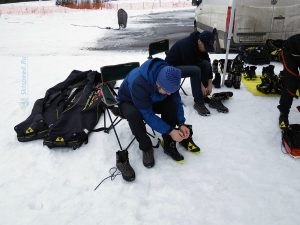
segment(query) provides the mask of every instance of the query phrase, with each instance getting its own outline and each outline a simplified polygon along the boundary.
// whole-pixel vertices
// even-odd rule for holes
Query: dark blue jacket
[[[158,74],[160,70],[164,67],[169,65],[165,61],[161,59],[156,58],[148,60],[139,67],[132,70],[126,77],[122,83],[119,90],[118,94],[118,98],[119,102],[132,102],[138,109],[141,113],[146,123],[152,128],[158,132],[162,134],[168,134],[173,128],[154,113],[152,109],[152,104],[158,102],[165,100],[166,96],[158,93],[156,83]],[[177,104],[177,116],[178,124],[185,123],[184,112],[180,96],[178,91],[168,96]]]
[[[299,74],[300,68],[300,34],[296,34],[287,39],[284,43],[283,48],[284,57],[283,60],[284,67],[287,71],[290,74],[297,77],[298,78],[300,78],[300,72]]]
[[[202,61],[202,60],[206,60],[211,61],[207,52],[201,54],[198,50],[198,39],[195,31],[187,37],[176,42],[171,48],[167,55],[166,60],[169,64],[173,66],[188,65],[196,65]]]

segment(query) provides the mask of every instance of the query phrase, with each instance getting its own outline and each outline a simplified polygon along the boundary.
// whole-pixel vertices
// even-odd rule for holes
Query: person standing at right
[[[171,65],[176,67],[182,71],[182,77],[190,77],[191,86],[192,92],[194,99],[194,107],[197,112],[202,116],[206,116],[210,115],[210,111],[206,108],[205,104],[205,97],[211,94],[212,90],[212,80],[213,76],[212,72],[212,68],[208,52],[214,51],[213,44],[214,40],[214,36],[212,32],[207,31],[199,32],[197,31],[192,33],[187,37],[176,42],[171,48],[166,57],[166,61]]]
[[[300,67],[300,34],[296,34],[287,39],[284,43],[281,53],[281,57],[280,57],[284,67],[284,87],[279,103],[278,108],[280,112],[279,121],[279,125],[280,129],[284,129],[288,127],[289,123],[289,119],[288,118],[293,99],[296,95],[296,91],[300,89],[300,77],[299,73]]]

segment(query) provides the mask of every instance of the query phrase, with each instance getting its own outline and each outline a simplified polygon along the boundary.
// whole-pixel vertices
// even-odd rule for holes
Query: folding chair
[[[119,145],[121,151],[129,148],[135,139],[135,137],[132,139],[125,149],[122,146],[118,135],[115,127],[124,119],[122,116],[118,107],[117,94],[114,89],[114,88],[111,84],[119,80],[124,79],[129,72],[135,68],[139,66],[139,62],[131,62],[129,63],[106,66],[100,68],[102,81],[101,89],[102,93],[102,100],[104,104],[105,109],[104,116],[104,127],[97,129],[100,130],[104,130],[105,133],[109,133],[112,128],[113,130]],[[108,115],[111,124],[107,127],[106,114]],[[153,130],[153,135],[146,133],[154,138],[155,134]],[[115,117],[113,120],[112,113]]]
[[[169,48],[169,40],[167,39],[166,39],[159,41],[150,43],[148,48],[149,54],[148,59],[150,59],[154,56],[153,55],[160,53],[165,52],[166,56],[168,54]],[[180,85],[180,88],[185,95],[187,96],[187,94],[183,88],[182,87],[183,84],[186,78],[187,77],[184,77]]]
[[[169,40],[167,39],[165,39],[160,41],[150,43],[149,45],[148,52],[149,50],[149,55],[148,59],[151,59],[153,55],[160,53],[165,52],[166,56],[169,50]]]

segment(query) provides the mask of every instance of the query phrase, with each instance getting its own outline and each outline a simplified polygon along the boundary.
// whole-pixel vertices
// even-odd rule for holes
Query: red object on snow
[[[283,145],[285,149],[287,154],[288,154],[294,158],[300,158],[300,148],[297,148],[289,146],[289,145],[284,139],[283,141]]]

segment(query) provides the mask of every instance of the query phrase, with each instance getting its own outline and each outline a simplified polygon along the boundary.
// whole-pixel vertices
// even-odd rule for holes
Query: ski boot
[[[216,72],[215,74],[215,78],[213,79],[212,84],[213,84],[215,88],[221,88],[221,77],[220,73]]]
[[[185,163],[184,162],[184,158],[178,151],[176,147],[176,142],[172,139],[170,135],[163,135],[163,142],[161,142],[162,147],[163,145],[164,153],[168,155],[172,158],[172,159],[181,164]]]
[[[212,67],[212,72],[214,73],[218,73],[218,62],[219,64],[218,60],[214,59],[216,60],[213,60]]]
[[[243,68],[243,75],[246,80],[249,73],[249,66],[247,66]]]
[[[214,93],[212,96],[212,98],[217,98],[221,100],[226,100],[233,96],[233,92],[220,92],[218,93]]]
[[[220,69],[223,74],[224,69],[225,59],[220,59],[219,62]]]
[[[243,60],[242,60],[240,55],[239,55],[232,61],[232,65],[231,68],[232,66],[232,71],[235,71],[241,73],[244,71],[244,66],[243,68],[244,63]]]
[[[116,166],[119,171],[120,171],[124,180],[130,182],[134,180],[135,180],[135,173],[129,162],[128,153],[127,149],[122,151],[120,151],[116,152]]]
[[[229,111],[229,109],[223,105],[223,104],[220,98],[216,97],[212,97],[210,100],[209,107],[214,108],[219,112],[226,113],[230,112]]]
[[[255,66],[250,66],[249,71],[249,79],[251,80],[255,80],[257,78],[256,73],[256,71],[257,67]]]
[[[284,71],[280,71],[279,75],[278,76],[278,84],[277,89],[279,94],[281,94],[284,88],[284,81],[285,75]]]
[[[271,83],[269,79],[270,78],[268,78],[264,75],[263,75],[259,78],[261,79],[261,83],[257,85],[256,84],[256,89],[261,92],[265,94],[269,94],[271,91]]]
[[[190,130],[190,134],[189,138],[186,139],[178,143],[182,146],[188,151],[194,153],[194,154],[198,154],[200,153],[200,149],[194,142],[192,138],[193,133],[192,129],[192,125],[186,125]]]
[[[241,81],[241,75],[239,73],[235,73],[234,79],[233,82],[233,87],[236,89],[240,89]]]
[[[279,120],[279,128],[283,130],[288,128],[289,125],[288,114],[282,113],[280,113]]]
[[[232,72],[232,64],[233,60],[232,59],[228,59],[227,64],[227,65],[226,69],[227,67],[226,72]]]
[[[246,73],[244,77],[248,80],[254,80],[258,77],[256,75],[256,71],[257,67],[255,66],[247,66],[246,68],[245,66],[245,71]]]
[[[227,78],[224,83],[226,87],[231,88],[233,84],[234,76],[234,74],[233,73],[229,73],[227,76]]]

